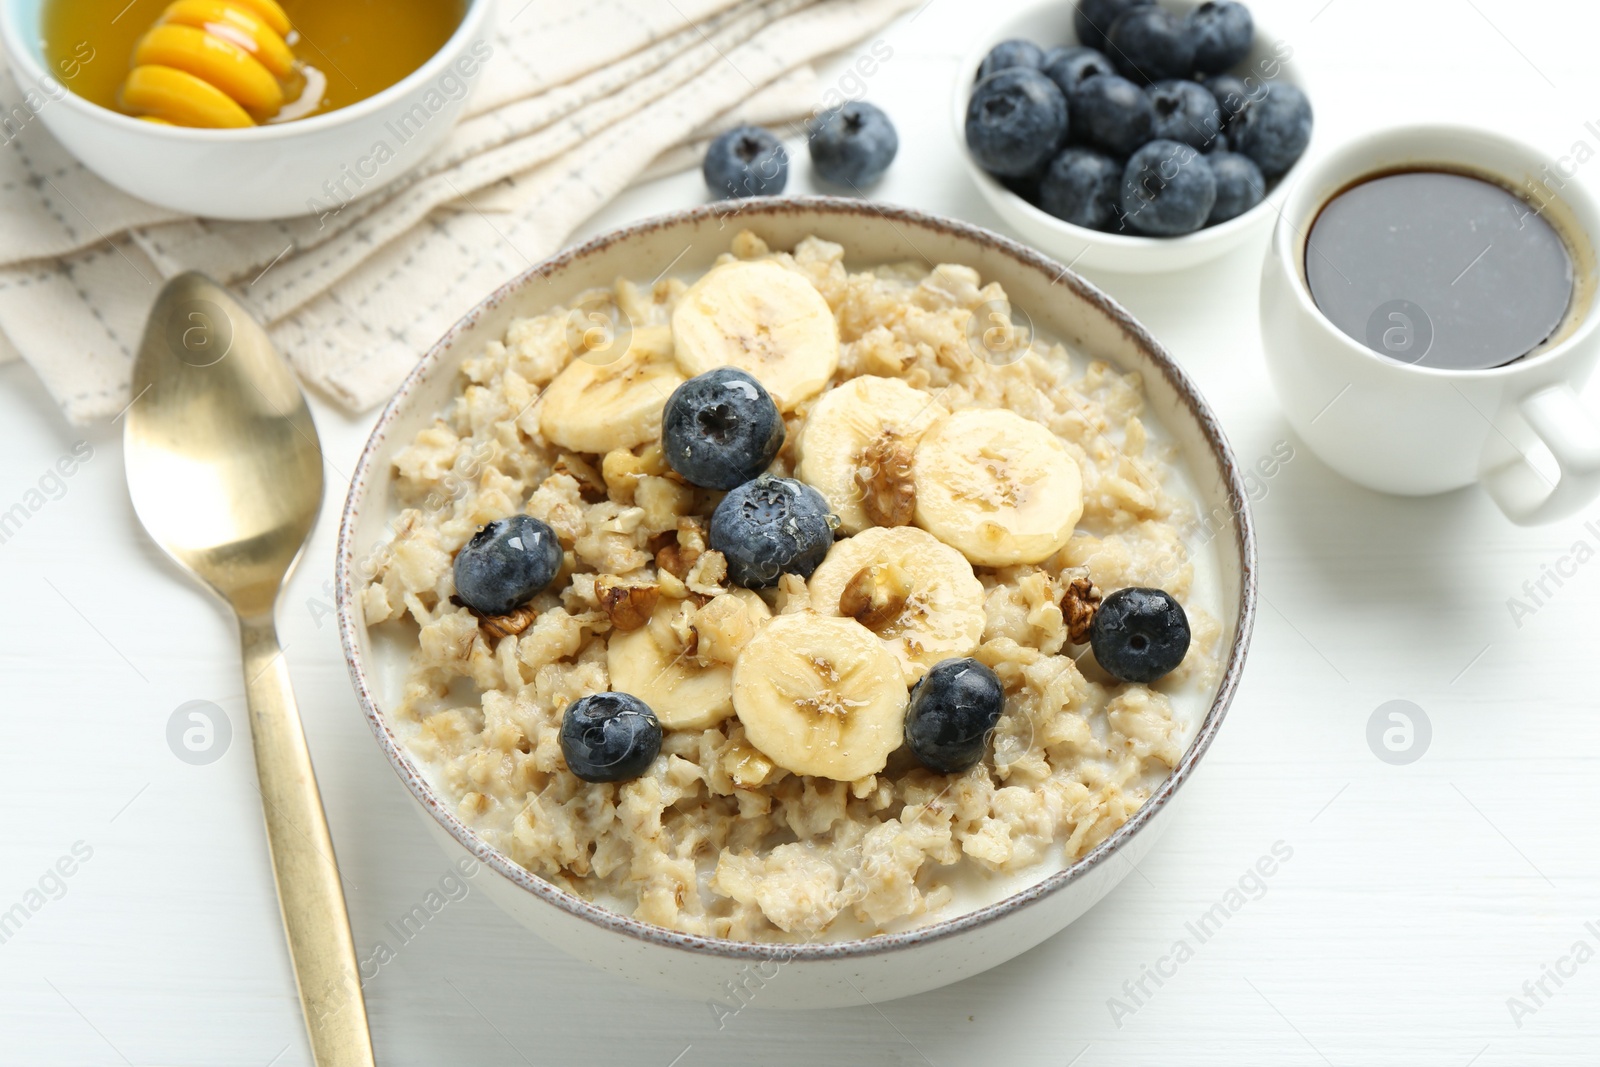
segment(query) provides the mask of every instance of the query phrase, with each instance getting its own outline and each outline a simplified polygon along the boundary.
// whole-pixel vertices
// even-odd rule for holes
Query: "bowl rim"
[[[345,658],[362,710],[389,762],[414,796],[447,833],[476,858],[540,900],[603,929],[654,945],[735,960],[823,961],[875,956],[968,933],[1038,902],[1102,866],[1160,812],[1191,775],[1218,732],[1237,689],[1253,629],[1257,595],[1257,558],[1254,526],[1242,473],[1217,419],[1186,374],[1160,344],[1115,301],[1080,276],[1040,252],[981,227],[908,208],[843,197],[767,197],[709,204],[646,218],[556,254],[503,284],[459,321],[421,358],[381,413],[355,467],[338,534],[335,583],[338,625]],[[360,649],[354,578],[354,532],[378,452],[413,390],[439,366],[446,351],[486,313],[515,297],[533,283],[600,252],[660,230],[707,221],[796,214],[881,217],[895,227],[910,226],[986,246],[1056,284],[1062,284],[1110,318],[1144,352],[1194,418],[1225,478],[1240,574],[1237,626],[1215,697],[1175,769],[1127,821],[1092,850],[1063,869],[992,904],[927,926],[843,941],[758,942],[680,933],[594,904],[535,875],[477,836],[436,793],[392,730],[369,681]]]
[[[988,199],[1003,198],[1033,224],[1079,241],[1128,250],[1182,249],[1231,241],[1239,232],[1255,227],[1267,211],[1280,212],[1273,198],[1284,199],[1295,185],[1314,146],[1310,142],[1303,153],[1257,205],[1228,221],[1174,237],[1116,233],[1084,228],[1052,215],[1010,190],[976,163],[967,147],[965,136],[965,115],[976,73],[989,49],[1006,37],[996,25],[961,59],[952,95],[953,129],[957,150],[965,169]],[[1059,0],[1040,0],[1011,12],[1002,25],[1009,28],[1047,9],[1059,9]],[[1278,77],[1311,96],[1305,77],[1298,67],[1290,67],[1290,59],[1281,59],[1284,71]],[[1197,7],[1205,0],[1156,0],[1159,6],[1184,11]],[[1079,46],[1070,17],[1064,24],[1073,41],[1060,47]],[[1255,21],[1257,40],[1263,36],[1263,26]],[[1312,142],[1316,140],[1316,129],[1313,125]]]
[[[392,85],[350,105],[304,119],[232,129],[168,126],[144,121],[107,108],[75,93],[38,60],[20,23],[20,0],[0,0],[0,39],[13,63],[25,68],[14,72],[24,91],[52,82],[64,90],[59,96],[51,96],[50,106],[65,106],[95,121],[103,121],[127,131],[136,131],[157,140],[211,144],[280,141],[356,123],[408,95],[458,60],[467,38],[482,29],[496,0],[465,0],[459,24],[443,44],[422,65]],[[40,0],[41,14],[47,0]]]

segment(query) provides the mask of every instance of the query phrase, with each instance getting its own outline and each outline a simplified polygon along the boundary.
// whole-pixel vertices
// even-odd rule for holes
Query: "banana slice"
[[[812,609],[820,614],[850,616],[874,632],[900,663],[908,684],[917,681],[941,659],[970,654],[979,644],[986,624],[985,592],[965,556],[928,533],[915,527],[882,528],[878,527],[836,543],[810,580]]]
[[[843,531],[852,535],[873,526],[902,526],[910,522],[914,511],[914,488],[911,477],[913,452],[928,427],[949,412],[931,396],[898,379],[870,376],[853,378],[821,396],[808,414],[797,442],[800,457],[795,476],[819,490],[841,518]]]
[[[850,782],[883,770],[890,755],[903,741],[908,692],[896,659],[876,636],[852,619],[803,612],[775,617],[762,628],[743,650],[733,668],[733,703],[748,740],[768,758],[793,773]]]
[[[950,415],[928,430],[915,452],[913,476],[916,496],[915,523],[964,554],[973,564],[995,566],[1038,563],[1066,545],[1082,512],[1082,483],[1079,468],[1060,440],[1042,424],[1003,409],[966,409]]]
[[[671,319],[679,366],[691,377],[721,366],[735,366],[755,376],[785,412],[822,390],[837,368],[840,353],[837,323],[825,299],[805,277],[770,260],[729,262],[710,271],[681,296]]]
[[[650,706],[665,729],[675,730],[698,730],[707,728],[733,715],[732,666],[713,660],[703,667],[694,624],[696,609],[691,601],[662,599],[644,627],[630,632],[612,634],[607,649],[607,666],[612,690],[636,696]],[[744,602],[747,619],[756,627],[771,616],[764,602],[754,592],[742,590],[730,595]]]
[[[660,436],[662,411],[673,390],[686,379],[674,361],[671,329],[662,326],[633,328],[626,352],[616,358],[587,360],[581,353],[551,381],[541,401],[541,428],[547,440],[576,452],[601,454],[617,449],[630,449]]]

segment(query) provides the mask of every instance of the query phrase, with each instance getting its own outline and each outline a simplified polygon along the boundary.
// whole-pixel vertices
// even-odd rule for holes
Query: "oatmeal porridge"
[[[400,514],[359,598],[369,628],[409,649],[395,729],[466,825],[532,873],[596,903],[676,931],[744,940],[797,941],[854,937],[926,924],[989,903],[1074,861],[1120,827],[1179,763],[1219,675],[1214,562],[1184,539],[1196,507],[1171,444],[1143,418],[1141,381],[1011,325],[1006,293],[964,265],[846,267],[841,246],[814,238],[779,252],[746,231],[704,276],[616,286],[511,325],[503,339],[464,363],[455,400],[394,459]]]

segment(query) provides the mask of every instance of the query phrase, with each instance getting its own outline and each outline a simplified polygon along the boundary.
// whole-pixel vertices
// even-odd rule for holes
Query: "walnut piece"
[[[493,640],[522,633],[529,627],[537,616],[538,611],[530,606],[523,606],[503,616],[485,616],[473,611],[478,620],[480,629],[486,638]]]
[[[854,575],[841,592],[839,606],[841,613],[855,619],[870,630],[878,632],[899,618],[905,607],[911,591],[904,571],[895,563],[879,562],[864,567]]]
[[[862,495],[861,502],[866,516],[877,526],[896,527],[908,525],[912,520],[916,501],[912,473],[913,455],[911,450],[895,436],[885,433],[862,450],[854,476],[856,484]]]
[[[506,614],[498,616],[486,615],[471,607],[457,595],[453,594],[448,599],[453,606],[464,608],[475,618],[484,637],[490,641],[521,633],[530,626],[538,615],[538,610],[529,605],[519,607]]]
[[[625,632],[639,629],[648,622],[659,598],[660,590],[656,585],[624,582],[610,575],[603,575],[595,581],[596,594],[602,609],[606,612],[615,630]]]
[[[728,574],[726,559],[722,552],[715,550],[708,550],[701,553],[684,578],[685,585],[694,593],[706,597],[713,597],[726,591],[724,584]]]
[[[660,549],[656,554],[657,566],[680,579],[685,579],[705,549],[706,521],[696,515],[679,518],[676,542]]]
[[[1083,644],[1089,642],[1090,628],[1102,599],[1101,595],[1089,577],[1078,577],[1070,583],[1063,597],[1061,606],[1068,628],[1070,641],[1075,644]]]

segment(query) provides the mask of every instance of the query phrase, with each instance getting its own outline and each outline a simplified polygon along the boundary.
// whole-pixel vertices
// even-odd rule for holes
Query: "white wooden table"
[[[437,888],[448,867],[371,738],[347,684],[330,609],[335,517],[371,417],[350,418],[315,401],[329,466],[325,515],[281,610],[282,631],[350,895],[355,937],[363,956],[383,961],[366,988],[380,1061],[389,1065],[645,1064],[1439,1064],[1448,1067],[1593,1062],[1600,1028],[1600,852],[1594,845],[1600,797],[1596,627],[1600,511],[1544,529],[1513,529],[1476,490],[1423,501],[1384,498],[1346,485],[1300,446],[1258,500],[1264,599],[1248,672],[1227,724],[1158,850],[1113,895],[1057,939],[992,973],[915,999],[804,1016],[749,1009],[718,1030],[711,1010],[622,984],[545,946],[471,888],[401,936],[398,921]],[[0,1065],[306,1065],[309,1061],[267,866],[231,620],[163,560],[135,522],[124,491],[119,426],[67,427],[25,367],[0,368],[0,508],[43,503],[0,547],[0,806],[0,923]],[[1452,118],[1510,130],[1558,155],[1600,151],[1600,79],[1591,54],[1600,19],[1591,5],[1553,0],[1257,0],[1259,21],[1291,43],[1312,84],[1320,145],[1398,117]],[[1265,379],[1256,322],[1260,246],[1185,278],[1102,280],[1195,374],[1246,463],[1291,439]],[[900,125],[903,152],[877,196],[999,227],[959,169],[946,110],[957,55],[1002,0],[935,0],[883,36],[895,52],[866,88]],[[1381,761],[1367,743],[1369,718],[1394,699],[1414,701],[1432,726],[1425,753],[1405,766]],[[187,764],[168,746],[168,720],[190,700],[221,706],[235,733],[214,763]],[[697,174],[635,189],[587,227],[587,234],[704,198]],[[1514,620],[1507,601],[1571,555],[1533,614]],[[1219,901],[1235,906],[1203,944],[1187,927]],[[58,483],[46,473],[81,440],[94,454]],[[1267,879],[1250,874],[1274,848],[1291,854]],[[1600,162],[1585,161],[1574,179],[1600,185]],[[790,189],[812,189],[802,161]]]

